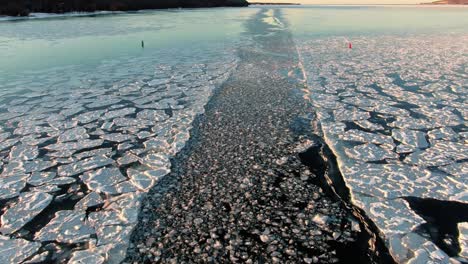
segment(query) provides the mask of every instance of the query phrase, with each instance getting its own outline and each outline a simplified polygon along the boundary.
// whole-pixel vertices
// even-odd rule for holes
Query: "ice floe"
[[[0,263],[40,262],[44,261],[76,263],[119,263],[124,259],[131,233],[137,222],[141,198],[163,177],[169,174],[171,165],[170,159],[182,149],[190,136],[191,124],[198,114],[202,113],[214,89],[228,78],[238,61],[232,50],[223,48],[211,51],[215,56],[209,56],[204,52],[199,52],[187,61],[174,60],[173,56],[167,56],[165,64],[150,57],[100,62],[95,72],[81,71],[73,67],[38,73],[19,77],[20,81],[7,83],[0,82],[0,95],[8,96],[8,100],[0,101],[0,208],[1,215],[0,235]],[[18,87],[29,87],[28,93],[16,93]]]
[[[38,251],[41,247],[41,243],[28,241],[24,239],[11,239],[8,237],[0,235],[0,263],[21,263],[30,257]]]
[[[467,115],[467,84],[468,46],[458,44],[468,42],[468,35],[442,35],[426,35],[398,36],[392,35],[356,36],[352,39],[354,49],[345,48],[341,37],[307,39],[299,44],[298,49],[305,72],[309,89],[308,97],[316,109],[316,115],[324,137],[336,155],[345,180],[351,190],[353,202],[362,208],[382,232],[393,256],[400,263],[453,263],[468,261],[466,254],[466,231],[463,224],[459,224],[461,234],[459,238],[460,244],[465,246],[457,257],[450,257],[429,238],[430,234],[419,235],[416,228],[425,222],[401,197],[410,196],[468,203],[468,176]]]
[[[87,225],[85,222],[86,213],[83,211],[63,210],[65,211],[58,211],[53,219],[35,235],[35,240],[44,242],[51,241],[56,241],[60,243],[66,243],[71,244],[76,243],[80,243],[88,241],[95,232],[94,229]]]
[[[19,195],[18,202],[14,204],[9,208],[5,212],[1,217],[1,223],[0,232],[4,234],[11,234],[17,231],[30,221],[37,215],[43,211],[51,202],[54,197],[50,194],[38,192],[26,192]]]

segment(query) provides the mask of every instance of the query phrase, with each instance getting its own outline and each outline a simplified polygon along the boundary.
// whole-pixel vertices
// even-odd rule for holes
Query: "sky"
[[[305,4],[417,4],[423,2],[431,2],[431,0],[376,0],[253,0],[251,1],[260,2],[289,2]]]

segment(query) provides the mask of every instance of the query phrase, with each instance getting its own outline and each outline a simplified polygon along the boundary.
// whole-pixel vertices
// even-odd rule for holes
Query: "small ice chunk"
[[[112,225],[110,226],[103,226],[96,229],[96,231],[98,242],[98,246],[109,244],[115,244],[113,243],[125,242],[129,240],[131,233],[133,229],[132,226]]]
[[[24,171],[27,173],[41,171],[48,169],[56,165],[57,164],[55,161],[41,160],[34,160],[32,161],[26,161],[23,165]]]
[[[90,207],[101,205],[105,202],[104,201],[97,192],[91,192],[88,194],[79,201],[78,202],[75,206],[75,210],[81,210],[79,209],[85,210]]]
[[[160,122],[167,120],[169,117],[165,112],[164,110],[151,110],[145,109],[137,114],[137,118],[140,119],[145,119]]]
[[[88,139],[89,137],[85,128],[83,127],[76,127],[62,133],[58,138],[58,141],[61,142],[78,141],[76,140]]]
[[[120,143],[125,141],[132,140],[134,137],[132,135],[116,133],[113,133],[109,134],[105,134],[100,136],[103,140]]]
[[[160,153],[149,153],[144,156],[144,157],[140,159],[140,163],[143,165],[147,166],[154,169],[166,168],[170,167],[170,160],[168,156],[164,154]]]
[[[56,241],[60,243],[68,243],[70,244],[84,242],[89,240],[91,235],[95,233],[93,229],[84,222],[86,216],[86,212],[82,211],[65,210],[63,211],[59,211],[55,213],[55,217],[44,227],[35,235],[35,239],[43,242],[52,241]]]
[[[16,138],[11,138],[13,139],[9,139],[1,141],[0,142],[0,151],[6,150],[7,149],[15,145],[19,140]]]
[[[69,177],[58,177],[52,180],[53,181],[48,182],[48,184],[55,185],[67,185],[75,182],[76,180],[75,178]]]
[[[418,149],[414,146],[407,145],[403,144],[401,144],[397,146],[396,151],[396,152],[400,154],[411,153],[417,150]]]
[[[41,253],[34,256],[28,260],[22,263],[25,264],[33,264],[42,263],[46,262],[48,255],[49,257],[50,252],[49,251],[45,251]]]
[[[427,141],[425,137],[426,136],[423,132],[406,129],[393,129],[392,132],[392,137],[396,140],[403,143],[404,144],[416,147],[417,148],[423,149],[429,147],[429,143]]]
[[[100,226],[113,225],[125,225],[137,222],[141,195],[133,193],[128,193],[113,197],[109,200],[108,200],[102,211],[94,212],[90,213],[88,218],[91,225],[96,228]]]
[[[87,105],[86,106],[86,107],[91,108],[96,108],[118,104],[122,100],[118,98],[103,98],[99,100],[98,100],[95,102],[91,103]]]
[[[61,190],[61,188],[56,185],[46,184],[35,187],[33,187],[29,190],[33,192],[51,193],[57,192]]]
[[[423,166],[440,166],[452,164],[453,162],[446,154],[446,153],[435,151],[433,151],[430,149],[423,151],[416,151],[407,156],[404,160],[405,163]]]
[[[138,189],[135,187],[136,186],[129,181],[128,180],[121,182],[114,185],[109,185],[102,188],[101,192],[105,194],[112,195],[113,195],[138,192]]]
[[[369,143],[371,144],[365,144],[356,146],[350,149],[346,149],[345,152],[349,157],[369,162],[370,161],[380,161],[386,159],[396,159],[398,158],[397,154],[390,151],[377,146],[375,144]]]
[[[123,181],[127,179],[123,175],[118,168],[113,167],[111,168],[105,168],[94,171],[92,171],[85,173],[80,177],[90,190],[95,190],[93,191],[101,192],[103,188],[107,186],[111,186]]]
[[[85,264],[89,263],[96,264],[101,264],[105,263],[105,258],[100,254],[91,250],[83,250],[81,251],[77,251],[73,252],[69,261],[68,264]]]
[[[100,148],[98,149],[94,149],[89,151],[81,152],[75,155],[76,158],[80,160],[84,158],[86,158],[96,156],[111,156],[112,154],[112,148]]]
[[[158,151],[159,150],[163,151],[169,148],[170,146],[167,142],[167,140],[163,138],[152,138],[144,142],[144,145],[146,149],[151,150],[149,149]]]
[[[106,111],[107,110],[97,110],[95,111],[87,112],[79,115],[73,119],[75,120],[82,124],[87,124],[94,121],[98,120]]]
[[[323,215],[319,213],[315,215],[312,219],[313,222],[320,226],[323,226],[327,224],[329,220],[329,217],[325,215]]]
[[[5,140],[11,136],[11,133],[9,132],[3,132],[5,133],[0,133],[0,142],[4,141]],[[1,129],[0,132],[2,131]]]
[[[446,140],[454,140],[458,139],[458,135],[457,134],[452,128],[448,127],[443,127],[445,128],[440,128],[429,131],[428,135],[430,139],[439,140],[441,139]]]
[[[340,134],[340,139],[349,141],[353,141],[369,143],[379,144],[385,144],[390,146],[394,146],[393,140],[391,137],[379,134],[380,133],[370,133],[355,129],[350,129],[352,130],[345,131],[341,136]]]
[[[10,160],[32,160],[36,158],[39,154],[39,150],[37,146],[32,146],[21,144],[22,145],[15,146],[11,149],[9,157],[10,157]]]
[[[118,117],[123,117],[135,113],[136,108],[125,108],[117,110],[107,112],[102,118],[106,120],[111,119]]]
[[[153,187],[156,182],[158,179],[158,177],[155,177],[149,173],[143,171],[139,171],[134,169],[129,169],[128,168],[127,173],[130,178],[131,182],[139,189],[143,191],[147,191],[152,187]]]
[[[21,175],[15,175],[7,177],[0,177],[0,200],[13,198],[14,197],[19,196],[19,195],[22,189],[23,190],[26,185],[27,180],[29,177],[29,175],[25,175],[19,174]]]
[[[32,172],[30,179],[29,177],[28,183],[35,186],[41,185],[51,181],[56,177],[56,173],[54,172],[34,172],[33,174]]]
[[[86,171],[106,166],[114,163],[114,160],[104,156],[96,156],[71,164],[63,165],[58,167],[58,175],[63,176],[71,176],[79,174]]]
[[[356,124],[362,128],[373,131],[380,130],[384,130],[384,127],[382,125],[373,123],[367,120],[357,120],[359,121],[354,121]]]
[[[362,120],[366,120],[370,118],[370,114],[367,112],[358,110],[357,108],[353,108],[349,109],[340,109],[336,110],[333,112],[336,120],[339,121],[351,121]]]
[[[123,165],[127,165],[138,161],[139,159],[139,157],[129,152],[127,152],[121,157],[117,159],[117,163],[121,166]]]
[[[458,223],[459,235],[459,239],[460,243],[461,251],[459,254],[460,257],[466,259],[468,259],[468,223],[466,222],[460,222],[462,223]]]
[[[52,144],[45,147],[48,150],[57,151],[78,150],[90,148],[94,148],[102,145],[104,141],[101,139],[92,140],[88,139],[84,139],[77,142],[68,142]]]

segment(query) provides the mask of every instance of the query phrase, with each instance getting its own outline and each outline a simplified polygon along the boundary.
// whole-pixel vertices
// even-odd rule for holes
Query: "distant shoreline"
[[[204,1],[192,0],[3,0],[0,6],[0,15],[18,17],[25,17],[32,13],[63,14],[73,12],[90,12],[105,11],[109,12],[130,11],[135,11],[155,9],[191,8],[231,7],[246,7],[250,4],[245,0],[208,0]]]
[[[299,3],[272,3],[256,2],[249,2],[249,5],[302,5]]]
[[[440,0],[438,1],[429,2],[425,3],[421,3],[421,5],[468,5],[468,0]]]

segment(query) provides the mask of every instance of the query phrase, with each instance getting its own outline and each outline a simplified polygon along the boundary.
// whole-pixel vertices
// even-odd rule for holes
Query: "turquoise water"
[[[148,60],[158,63],[189,60],[196,53],[205,53],[205,57],[217,56],[223,50],[232,49],[235,43],[240,41],[239,35],[242,31],[242,21],[256,12],[252,9],[223,9],[203,10],[171,11],[149,11],[127,14],[89,16],[85,17],[46,18],[38,19],[0,22],[0,72],[3,78],[10,80],[22,79],[32,74],[37,70],[40,75],[44,70],[68,67],[73,67],[64,73],[73,74],[73,70],[88,71],[92,72],[97,66],[107,60],[126,60],[130,58]],[[140,47],[142,39],[145,43],[145,48]]]
[[[162,59],[167,55],[169,60],[184,59],[196,50],[205,51],[209,57],[209,51],[215,49],[228,49],[233,47],[235,43],[241,41],[240,34],[243,30],[243,21],[257,11],[258,7],[240,9],[220,9],[157,11],[147,11],[138,13],[81,17],[38,19],[0,22],[0,69],[1,77],[4,81],[7,76],[18,75],[20,79],[32,71],[42,71],[58,67],[77,66],[83,69],[92,69],[104,60],[117,59],[124,57]],[[376,34],[436,32],[468,32],[468,9],[457,7],[393,7],[337,6],[305,6],[284,8],[284,16],[290,24],[296,38],[300,39],[328,35],[338,35],[349,36],[363,34]],[[145,49],[141,49],[141,40],[145,40]]]
[[[243,22],[257,11],[258,7],[240,9],[217,9],[158,11],[146,11],[137,13],[80,17],[48,18],[0,22],[0,71],[2,79],[15,80],[14,74],[20,79],[34,71],[41,71],[68,66],[78,67],[82,70],[91,70],[105,60],[125,58],[151,58],[156,61],[188,58],[195,51],[206,52],[206,56],[210,56],[210,51],[231,48],[237,43],[242,41],[240,34],[243,30]],[[295,37],[299,39],[329,35],[349,36],[363,34],[376,34],[436,32],[468,32],[468,9],[457,7],[385,7],[347,6],[305,6],[284,8],[284,17],[290,24]],[[141,49],[141,40],[145,40],[145,48]]]
[[[297,38],[341,35],[346,36],[359,35],[406,34],[433,33],[468,32],[468,8],[464,7],[444,7],[410,6],[329,6],[325,7],[315,6],[307,6],[298,8],[285,8],[285,16],[291,24],[291,28]]]

